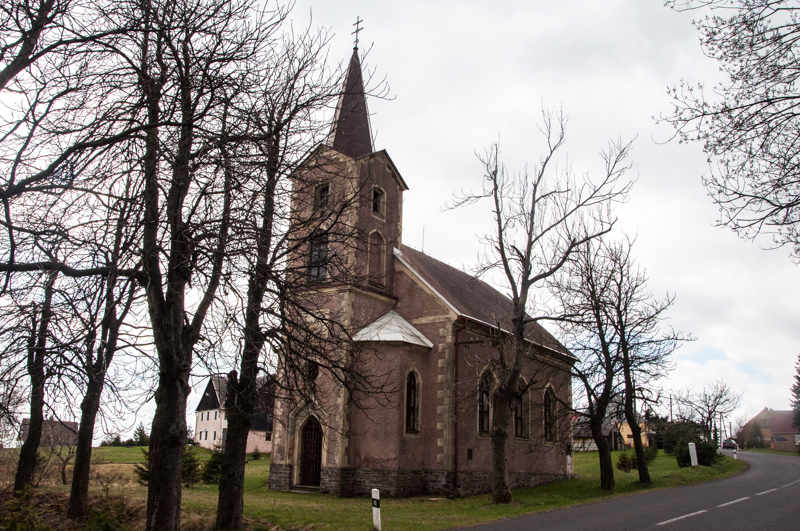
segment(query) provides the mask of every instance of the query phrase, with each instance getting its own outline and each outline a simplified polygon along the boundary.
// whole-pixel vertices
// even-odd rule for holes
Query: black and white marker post
[[[372,497],[373,519],[373,526],[377,531],[381,531],[380,501],[379,489],[372,489]]]

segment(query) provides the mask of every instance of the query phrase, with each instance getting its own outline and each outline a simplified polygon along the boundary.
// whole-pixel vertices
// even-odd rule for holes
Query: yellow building
[[[617,423],[620,435],[621,435],[626,447],[632,448],[634,443],[632,431],[627,421],[622,421]],[[647,447],[649,445],[648,440],[647,431],[645,423],[640,423],[639,426],[641,430],[641,438],[643,447]]]

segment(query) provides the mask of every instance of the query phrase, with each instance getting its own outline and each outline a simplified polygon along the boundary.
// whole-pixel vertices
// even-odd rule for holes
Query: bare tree
[[[717,61],[729,79],[706,91],[704,85],[693,86],[685,82],[673,89],[674,111],[666,120],[674,125],[681,140],[701,142],[712,166],[710,175],[703,182],[722,213],[720,224],[727,226],[744,238],[751,239],[760,234],[771,234],[775,246],[789,245],[792,249],[790,255],[795,261],[800,260],[800,150],[797,77],[798,73],[796,57],[800,50],[800,7],[784,0],[673,0],[666,3],[679,11],[709,7],[715,14],[695,21],[704,53]]]
[[[608,312],[608,304],[612,294],[615,262],[609,259],[609,247],[604,237],[599,237],[583,245],[573,256],[559,275],[552,279],[550,286],[561,303],[566,318],[561,325],[567,347],[580,361],[573,366],[573,376],[582,384],[585,403],[573,409],[588,426],[598,450],[601,489],[612,489],[614,485],[614,469],[611,457],[611,447],[603,433],[603,426],[609,415],[609,407],[621,398],[623,386],[620,377],[622,366],[618,337]]]
[[[223,153],[234,171],[239,193],[233,202],[231,245],[228,254],[231,264],[240,274],[228,281],[234,292],[242,291],[243,311],[238,323],[241,327],[242,345],[238,374],[234,370],[228,377],[225,407],[227,424],[216,524],[217,529],[237,529],[242,528],[245,463],[247,440],[259,392],[259,372],[272,373],[261,352],[265,347],[283,357],[296,355],[288,338],[301,330],[308,331],[308,326],[286,325],[291,319],[290,315],[309,287],[301,280],[308,277],[291,274],[294,264],[291,259],[306,242],[305,224],[296,216],[292,217],[291,193],[307,185],[295,172],[318,140],[323,123],[319,121],[320,113],[337,94],[341,74],[327,72],[324,55],[327,36],[307,30],[301,34],[282,38],[264,57],[262,78],[246,107],[234,111],[235,134],[251,140]],[[303,323],[318,322],[318,315],[309,313]],[[246,279],[246,289],[236,289],[241,279]],[[306,348],[303,357],[310,357],[312,348]],[[337,210],[326,210],[325,219]],[[307,346],[312,347],[315,342],[307,341]]]
[[[721,378],[706,388],[696,392],[688,388],[676,395],[681,415],[687,420],[692,420],[701,426],[704,439],[710,442],[713,438],[713,429],[716,422],[721,423],[723,418],[734,412],[739,406],[741,395],[730,388]]]
[[[21,448],[15,478],[14,491],[19,492],[32,482],[36,461],[37,453],[41,442],[44,418],[45,386],[49,371],[45,364],[47,353],[47,343],[50,333],[49,328],[52,317],[52,304],[54,288],[57,276],[57,272],[47,272],[43,293],[43,301],[39,304],[33,303],[29,314],[25,316],[30,318],[30,327],[26,338],[18,338],[27,342],[27,370],[30,380],[30,419],[27,436]]]
[[[612,144],[609,152],[603,155],[606,165],[605,175],[595,184],[587,178],[579,179],[569,172],[558,174],[552,171],[553,157],[565,141],[566,118],[563,113],[543,109],[541,129],[548,147],[531,176],[526,172],[510,177],[499,159],[499,147],[496,142],[480,159],[486,173],[483,193],[466,195],[458,200],[455,206],[470,204],[482,199],[490,199],[494,216],[494,228],[485,238],[492,251],[480,268],[482,272],[499,271],[512,301],[511,328],[509,335],[498,342],[498,358],[493,365],[497,382],[492,394],[493,411],[491,437],[494,475],[492,497],[494,503],[508,503],[512,500],[507,473],[506,457],[512,403],[520,398],[519,382],[523,361],[532,347],[525,334],[530,323],[554,317],[534,305],[533,290],[540,287],[563,267],[575,251],[592,239],[609,231],[614,223],[604,215],[604,209],[612,202],[623,200],[631,184],[620,182],[628,167],[623,164],[631,145]]]
[[[81,413],[75,448],[75,460],[67,516],[74,519],[82,519],[86,517],[91,464],[92,444],[97,417],[101,404],[101,397],[106,387],[108,373],[113,359],[119,347],[120,337],[125,319],[136,299],[137,291],[134,282],[130,279],[111,277],[92,277],[85,283],[90,291],[83,291],[82,312],[76,315],[85,333],[82,348],[78,350],[75,363],[82,372],[83,396],[80,406]]]
[[[105,15],[115,9],[112,3],[81,0],[8,0],[0,6],[0,88],[7,111],[0,120],[0,195],[5,211],[5,227],[13,241],[10,201],[28,192],[57,191],[72,187],[85,171],[90,173],[94,158],[119,142],[130,138],[141,131],[141,126],[130,119],[140,102],[125,100],[118,76],[108,58],[119,37],[137,31],[135,20],[122,21]],[[13,251],[13,244],[6,251]]]
[[[643,448],[640,423],[636,401],[645,402],[656,398],[650,387],[651,383],[666,375],[671,367],[669,356],[682,342],[691,338],[673,330],[662,332],[661,323],[666,317],[666,312],[674,301],[674,297],[668,295],[662,300],[657,299],[646,289],[647,277],[645,271],[637,265],[631,254],[632,241],[626,239],[622,242],[607,245],[606,255],[611,273],[610,278],[609,295],[605,303],[605,312],[617,338],[624,388],[624,413],[632,434],[640,483],[651,483]]]

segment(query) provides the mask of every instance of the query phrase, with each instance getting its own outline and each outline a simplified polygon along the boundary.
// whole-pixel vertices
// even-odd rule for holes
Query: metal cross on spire
[[[359,33],[363,28],[359,25],[364,21],[357,16],[357,21],[352,25],[356,27],[356,28],[351,34],[355,35],[354,49],[357,49],[359,41],[358,36]]]

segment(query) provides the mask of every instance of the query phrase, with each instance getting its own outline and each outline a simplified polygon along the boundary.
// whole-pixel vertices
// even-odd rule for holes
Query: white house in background
[[[196,410],[196,420],[194,436],[194,440],[199,446],[211,449],[217,446],[222,446],[226,437],[227,423],[224,407],[227,385],[226,375],[219,374],[210,376],[206,387]],[[270,453],[272,449],[272,430],[273,424],[272,413],[273,397],[272,388],[274,384],[272,379],[268,377],[259,379],[259,394],[247,442],[247,453],[251,452],[257,448],[261,453]]]

